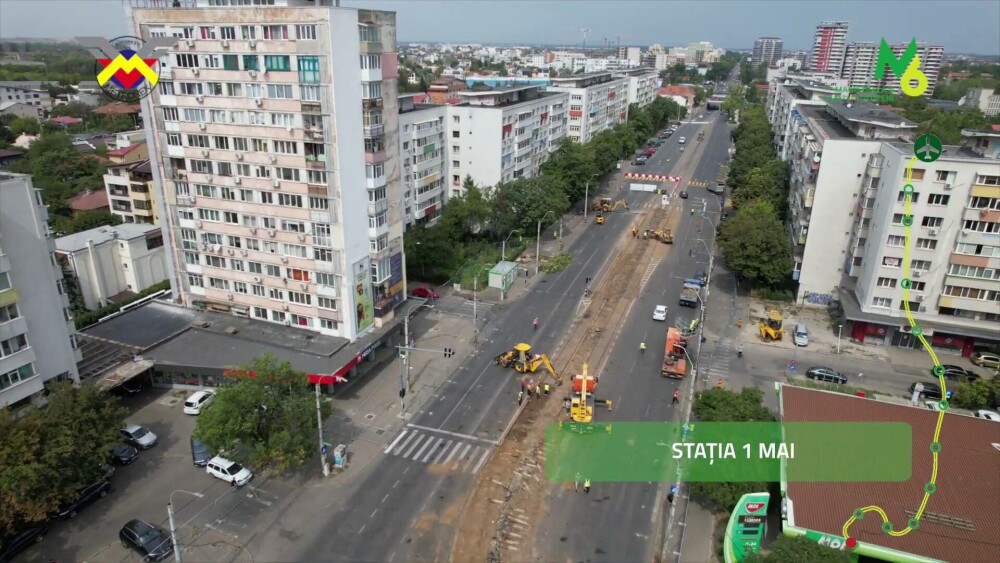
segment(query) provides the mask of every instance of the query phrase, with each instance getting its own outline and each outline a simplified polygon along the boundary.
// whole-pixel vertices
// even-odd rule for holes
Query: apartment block
[[[614,73],[618,77],[624,77],[628,79],[628,96],[627,103],[629,107],[634,104],[640,107],[644,107],[652,103],[657,97],[657,90],[660,80],[657,73],[653,72],[648,69],[637,68],[635,69],[624,70]]]
[[[642,62],[642,49],[639,47],[632,47],[620,46],[616,48],[616,59],[624,59],[630,61],[637,66]]]
[[[909,253],[905,251],[906,236],[904,187],[908,183],[906,169],[914,154],[913,144],[885,140],[877,151],[868,154],[863,175],[852,198],[853,208],[849,230],[853,233],[843,261],[844,285],[840,294],[847,318],[854,322],[851,337],[859,341],[913,348],[923,347],[918,338],[910,331],[906,313],[907,306],[931,346],[941,355],[969,356],[974,350],[1000,350],[1000,184],[1000,133],[993,131],[964,131],[965,146],[945,146],[935,163],[915,163],[908,181],[913,185]],[[904,297],[903,277],[910,279],[909,297]],[[940,363],[955,363],[942,358]]]
[[[565,92],[569,94],[569,120],[567,136],[575,141],[583,143],[589,142],[594,136],[602,131],[610,129],[627,119],[629,80],[608,72],[552,78],[549,90],[556,92]]]
[[[799,105],[790,112],[793,122],[788,139],[787,160],[791,170],[788,225],[792,239],[794,267],[792,276],[798,283],[798,300],[808,304],[824,304],[840,291],[844,262],[830,259],[834,256],[843,256],[848,247],[851,234],[856,194],[870,155],[877,152],[884,141],[912,136],[917,125],[873,104],[832,101],[821,107]]]
[[[778,60],[782,58],[783,42],[781,38],[775,37],[760,37],[755,40],[752,53],[752,61],[757,64],[764,63],[769,67],[774,66]]]
[[[963,107],[976,108],[987,116],[992,116],[1000,114],[1000,94],[997,94],[994,89],[976,88],[971,88],[959,102]]]
[[[877,67],[880,43],[870,42],[855,42],[847,45],[841,76],[847,79],[850,87],[859,88],[869,88],[889,91],[898,95],[901,91],[898,77],[887,67],[882,81],[874,78]],[[928,86],[925,96],[930,98],[937,83],[943,56],[943,47],[918,43],[917,53],[920,58],[920,69],[927,76]],[[908,48],[908,44],[891,45],[894,56],[899,57]]]
[[[159,194],[155,187],[150,159],[124,164],[115,164],[108,167],[107,172],[103,177],[111,213],[120,216],[125,224],[133,223],[151,225],[160,225],[161,221],[159,213]]]
[[[175,294],[185,306],[203,307],[354,340],[388,321],[405,296],[402,240],[403,218],[400,180],[395,13],[338,7],[336,0],[273,0],[265,5],[223,0],[188,0],[170,5],[149,0],[129,0],[127,7],[135,36],[177,36],[178,44],[160,57],[160,83],[143,104],[154,181],[163,195],[160,212]]]
[[[826,100],[837,95],[839,87],[847,82],[822,80],[805,75],[787,75],[782,73],[770,81],[765,107],[769,121],[772,127],[773,141],[778,158],[788,161],[792,146],[791,141],[792,127],[800,127],[796,119],[797,114],[793,113],[800,106],[821,106],[826,104]]]
[[[44,82],[34,81],[0,81],[0,102],[18,102],[29,105],[46,114],[53,108],[53,100],[47,88],[43,86]]]
[[[82,358],[77,342],[62,274],[54,255],[55,243],[49,230],[47,209],[42,200],[41,191],[34,188],[30,176],[0,172],[0,407],[17,408],[31,404],[42,404],[45,383],[51,380],[80,380],[76,365]]]
[[[85,309],[94,310],[138,293],[168,278],[162,231],[156,225],[145,225],[132,223],[91,229],[56,239],[56,258],[68,283],[75,283]]]
[[[849,25],[847,21],[823,21],[816,27],[810,59],[809,70],[819,72],[832,72],[839,75],[843,68],[846,49],[846,41]]]
[[[458,158],[461,154],[459,150],[452,150],[449,154],[446,126],[450,105],[417,104],[414,99],[419,95],[411,94],[399,96],[399,152],[402,165],[401,177],[403,197],[403,215],[406,228],[416,223],[433,221],[439,216],[447,195],[445,186],[448,176],[448,157]]]

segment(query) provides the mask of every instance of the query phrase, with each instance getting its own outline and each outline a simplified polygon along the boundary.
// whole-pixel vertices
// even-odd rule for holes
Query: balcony
[[[387,157],[386,156],[386,151],[382,150],[374,152],[368,152],[366,149],[365,156],[365,160],[366,164],[372,164],[385,161]]]
[[[324,140],[324,130],[320,127],[311,126],[304,129],[304,133],[305,137],[309,139],[320,140]]]
[[[381,175],[374,177],[366,177],[366,189],[375,189],[380,188],[386,186],[387,182],[387,178],[383,171]]]
[[[367,98],[362,100],[362,106],[364,110],[379,109],[383,107],[383,102],[382,98]]]
[[[361,82],[381,82],[383,79],[382,72],[382,68],[373,68],[371,69],[361,69]]]
[[[12,288],[9,288],[4,290],[0,290],[0,307],[4,307],[11,304],[19,302],[19,295],[16,289]]]
[[[374,137],[379,137],[384,135],[384,124],[376,124],[372,125],[364,125],[364,136],[369,138]]]
[[[321,154],[306,154],[305,157],[306,163],[306,167],[312,169],[326,169],[326,157],[325,152]]]
[[[317,100],[301,100],[301,108],[303,112],[313,112],[322,113],[322,105],[321,101]]]
[[[380,226],[374,227],[369,227],[368,234],[368,238],[377,238],[388,234],[389,230],[389,224],[387,220],[385,223]]]
[[[374,202],[368,202],[368,215],[372,216],[382,212],[387,211],[389,205],[389,201],[386,197],[382,199]]]

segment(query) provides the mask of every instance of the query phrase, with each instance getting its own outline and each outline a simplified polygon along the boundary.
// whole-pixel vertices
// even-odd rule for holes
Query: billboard
[[[404,301],[405,297],[403,274],[403,254],[400,252],[390,256],[390,267],[389,294],[391,298],[391,303],[394,308]]]
[[[356,332],[360,334],[373,324],[374,312],[372,293],[371,277],[367,260],[363,260],[354,265],[354,290]]]
[[[724,557],[726,563],[735,563],[743,561],[748,555],[758,553],[761,546],[761,541],[766,531],[766,523],[770,493],[763,492],[744,495],[737,504],[732,513],[726,531],[724,542]]]

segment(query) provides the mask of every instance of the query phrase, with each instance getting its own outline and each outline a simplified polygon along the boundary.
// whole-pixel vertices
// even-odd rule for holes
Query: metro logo
[[[745,503],[745,509],[749,514],[753,514],[761,509],[765,506],[765,503]]]
[[[901,89],[908,96],[915,97],[923,95],[928,87],[928,80],[926,75],[919,70],[920,58],[917,54],[917,40],[913,38],[901,57],[897,58],[887,41],[883,38],[880,45],[874,78],[881,81],[885,74],[885,69],[887,65],[899,79]],[[910,82],[917,80],[917,86],[913,87]]]

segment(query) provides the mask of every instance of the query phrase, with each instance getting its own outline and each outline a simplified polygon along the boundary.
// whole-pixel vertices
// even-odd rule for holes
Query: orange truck
[[[668,330],[663,363],[661,371],[661,376],[679,379],[684,379],[686,372],[685,348],[687,344],[687,339],[683,337],[681,332],[678,328],[672,327]]]
[[[582,389],[584,378],[582,374],[576,374],[573,380],[573,387],[572,389],[573,393],[580,393]],[[596,381],[593,375],[586,375],[587,387],[587,393],[592,396],[595,392],[596,386]]]

